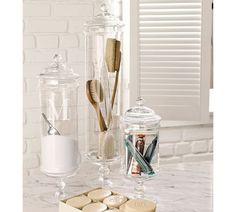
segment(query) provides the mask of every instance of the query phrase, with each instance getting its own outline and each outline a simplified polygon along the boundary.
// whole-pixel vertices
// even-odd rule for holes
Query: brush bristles
[[[103,89],[99,81],[97,80],[91,80],[90,87],[90,91],[92,99],[93,97],[94,102],[98,103],[103,101]]]
[[[116,64],[116,58],[118,55],[120,51],[120,41],[119,41],[115,39],[109,38],[107,39],[106,48],[106,53],[105,58],[107,66],[109,72],[114,72],[116,71],[116,67],[115,62]]]

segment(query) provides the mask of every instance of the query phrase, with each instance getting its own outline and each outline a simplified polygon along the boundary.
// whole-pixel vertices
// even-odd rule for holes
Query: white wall
[[[82,141],[84,136],[83,114],[85,99],[81,97],[84,91],[84,48],[83,23],[94,14],[97,8],[93,8],[92,0],[24,0],[24,59],[23,63],[24,77],[24,124],[23,122],[24,136],[23,142],[24,148],[24,175],[31,175],[38,172],[40,161],[40,113],[38,91],[38,82],[37,77],[51,61],[54,54],[58,53],[62,54],[63,58],[71,65],[75,72],[79,74],[81,78],[81,85],[79,91],[80,100],[78,108],[80,112],[79,125],[79,139]],[[178,127],[166,127],[161,129],[160,136],[161,145],[160,150],[161,159],[163,163],[168,163],[185,161],[212,160],[212,125],[194,125],[196,126]],[[80,142],[80,148],[84,148],[83,142]]]

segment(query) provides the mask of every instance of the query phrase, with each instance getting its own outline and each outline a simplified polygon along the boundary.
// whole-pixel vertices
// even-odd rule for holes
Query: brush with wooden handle
[[[107,126],[106,125],[100,108],[99,103],[103,101],[103,89],[101,83],[97,80],[88,80],[86,84],[86,89],[87,97],[90,102],[93,106],[96,112],[98,120],[99,125],[101,132],[103,132],[107,130]]]
[[[108,128],[109,128],[111,120],[112,115],[112,111],[115,99],[115,97],[117,90],[118,83],[119,73],[121,58],[120,45],[120,41],[119,41],[115,39],[108,38],[107,40],[106,49],[106,55],[105,57],[108,70],[108,72],[116,72],[115,81],[114,85],[111,99],[110,110],[108,114],[107,123]]]

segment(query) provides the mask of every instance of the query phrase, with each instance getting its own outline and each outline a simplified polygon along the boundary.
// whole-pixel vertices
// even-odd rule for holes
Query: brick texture
[[[23,13],[24,17],[34,17],[38,16],[40,17],[49,16],[50,14],[50,5],[46,4],[27,3],[24,3],[23,8]]]
[[[35,39],[33,35],[24,35],[23,40],[23,48],[26,49],[30,49],[35,48]]]
[[[170,142],[177,142],[181,141],[182,137],[182,132],[181,128],[174,129],[170,128],[161,128],[160,131],[160,140],[163,142],[169,143]]]
[[[204,140],[202,141],[194,141],[192,144],[192,152],[195,153],[203,153],[208,151],[208,142]]]
[[[192,140],[209,139],[213,138],[213,128],[211,127],[198,126],[196,127],[189,127],[185,129],[184,128],[183,135],[183,139],[186,141]]]
[[[28,169],[35,168],[39,166],[39,157],[35,154],[28,154],[24,155],[24,161],[23,163],[24,169]]]
[[[36,38],[37,48],[58,48],[58,46],[59,40],[57,35],[44,35],[40,36],[37,36]]]
[[[52,19],[44,20],[38,19],[36,20],[28,20],[26,23],[26,31],[29,32],[47,33],[53,33],[66,32],[67,30],[67,24],[68,24],[66,20],[50,20]]]
[[[191,147],[189,143],[178,143],[177,145],[176,143],[175,150],[175,155],[183,155],[188,153],[191,152]]]
[[[79,41],[77,35],[73,34],[66,34],[68,35],[64,35],[60,36],[60,47],[63,48],[67,48],[78,47],[79,43]]]
[[[79,17],[83,16],[87,17],[93,13],[92,5],[88,4],[70,4],[72,5],[64,4],[56,4],[52,6],[52,14],[53,16],[72,17]]]
[[[160,156],[163,157],[170,156],[174,154],[174,145],[172,144],[161,144],[160,147]]]

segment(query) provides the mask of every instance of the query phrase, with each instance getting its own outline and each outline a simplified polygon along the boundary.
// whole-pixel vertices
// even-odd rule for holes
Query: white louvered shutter
[[[135,17],[130,21],[136,21],[136,24],[131,22],[133,29],[131,29],[131,37],[136,38],[137,52],[136,63],[137,61],[136,70],[130,72],[138,71],[137,78],[137,90],[139,89],[140,95],[144,98],[146,105],[152,108],[166,120],[206,120],[208,117],[208,95],[210,82],[209,78],[210,74],[210,64],[211,28],[210,22],[211,16],[211,5],[210,0],[139,0],[135,1],[131,1],[131,14]],[[136,44],[132,40],[131,49],[132,53],[132,45]],[[137,37],[133,36],[136,32]],[[132,85],[132,76],[130,82]]]

